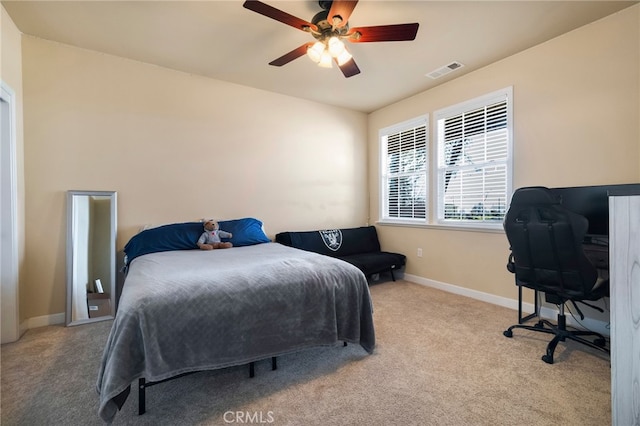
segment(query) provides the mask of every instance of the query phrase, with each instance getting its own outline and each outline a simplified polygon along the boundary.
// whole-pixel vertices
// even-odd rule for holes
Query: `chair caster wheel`
[[[553,364],[553,357],[545,354],[541,358],[545,363],[549,364]]]
[[[510,338],[514,335],[513,334],[511,330],[505,330],[503,333],[503,335],[509,338]]]
[[[544,323],[541,321],[537,322],[534,326],[535,328],[542,329],[544,328]]]
[[[596,338],[593,343],[598,346],[602,348],[604,348],[606,344],[606,340],[603,338]]]

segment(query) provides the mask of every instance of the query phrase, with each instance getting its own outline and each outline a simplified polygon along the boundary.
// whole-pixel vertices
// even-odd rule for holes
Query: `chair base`
[[[563,314],[558,314],[558,323],[554,324],[547,320],[541,319],[533,326],[521,324],[513,325],[503,332],[503,335],[509,338],[513,336],[513,329],[518,328],[550,334],[556,336],[547,344],[546,354],[540,359],[549,364],[553,364],[553,360],[554,352],[559,342],[563,342],[569,339],[606,353],[610,355],[610,350],[606,348],[606,340],[604,336],[597,332],[578,330],[567,330],[566,325],[566,316]],[[579,336],[595,336],[595,340],[591,341]]]

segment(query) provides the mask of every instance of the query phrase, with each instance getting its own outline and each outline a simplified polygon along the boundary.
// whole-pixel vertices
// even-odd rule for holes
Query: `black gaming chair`
[[[609,295],[609,278],[599,278],[598,270],[588,259],[581,246],[588,227],[587,219],[562,207],[559,202],[549,189],[544,187],[525,187],[515,191],[504,221],[504,229],[510,245],[511,252],[507,269],[515,274],[515,285],[526,287],[544,293],[546,302],[558,305],[557,325],[541,318],[534,326],[521,324],[513,325],[502,333],[507,337],[512,338],[515,327],[554,335],[541,360],[553,365],[553,355],[558,342],[570,339],[596,349],[609,353],[604,336],[596,332],[566,329],[565,302],[572,302],[578,313],[583,316],[575,302],[594,301]],[[595,340],[591,341],[580,336],[596,336]]]

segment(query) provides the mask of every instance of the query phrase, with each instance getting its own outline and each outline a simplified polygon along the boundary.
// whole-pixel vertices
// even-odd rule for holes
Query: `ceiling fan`
[[[330,68],[334,60],[346,78],[351,77],[361,72],[342,40],[346,40],[352,43],[392,41],[407,41],[415,39],[419,24],[415,23],[386,25],[350,28],[348,20],[357,4],[358,0],[350,0],[318,1],[319,5],[323,10],[317,14],[308,22],[257,0],[246,0],[243,5],[245,8],[311,34],[317,41],[304,44],[269,63],[274,66],[282,66],[306,54],[320,66]]]

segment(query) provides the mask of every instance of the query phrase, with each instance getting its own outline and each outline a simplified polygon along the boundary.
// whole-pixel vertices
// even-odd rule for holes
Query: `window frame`
[[[440,152],[440,142],[438,132],[438,120],[453,115],[471,111],[475,109],[485,107],[501,101],[506,97],[507,159],[503,162],[506,166],[506,174],[505,215],[513,192],[513,149],[514,145],[513,134],[514,123],[513,118],[513,85],[437,110],[431,115],[427,113],[423,115],[380,129],[378,133],[379,149],[378,153],[379,161],[378,174],[379,184],[379,218],[376,224],[442,229],[496,233],[504,232],[501,220],[487,221],[469,220],[463,221],[441,220],[439,212],[444,210],[443,198],[440,194],[440,175],[438,167],[438,160]],[[424,123],[426,130],[426,155],[425,174],[426,184],[425,219],[395,218],[387,216],[388,191],[385,172],[387,159],[384,148],[384,137],[396,133],[415,127]]]
[[[425,225],[429,223],[430,219],[430,179],[429,174],[431,166],[431,159],[430,129],[429,114],[425,114],[379,130],[379,183],[380,181],[379,194],[380,199],[379,206],[379,222],[383,223],[407,225]],[[424,166],[425,188],[425,218],[403,218],[389,217],[388,212],[389,196],[387,182],[388,176],[386,163],[388,157],[386,154],[388,145],[385,138],[391,135],[397,134],[421,126],[425,126],[425,162]]]
[[[442,189],[442,181],[444,174],[440,172],[441,168],[438,163],[438,159],[443,148],[439,127],[440,121],[453,116],[463,114],[501,102],[506,101],[506,131],[507,137],[506,148],[507,152],[506,159],[499,163],[506,165],[505,214],[511,198],[513,185],[513,86],[505,88],[435,111],[433,115],[434,149],[434,159],[432,188],[436,194],[433,204],[433,224],[438,226],[468,229],[491,230],[502,230],[502,220],[453,220],[444,218],[444,195]]]

